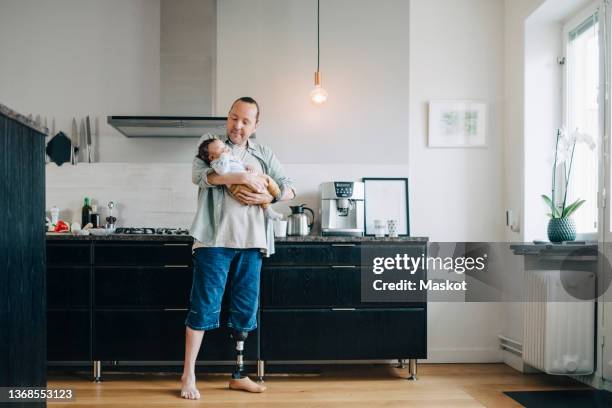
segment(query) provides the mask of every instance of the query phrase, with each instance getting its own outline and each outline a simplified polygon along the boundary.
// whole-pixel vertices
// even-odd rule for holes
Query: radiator
[[[525,275],[525,288],[523,350],[523,358],[524,362],[549,374],[560,375],[583,375],[592,374],[594,370],[595,312],[595,301],[581,301],[568,294],[560,279],[561,271],[547,270],[526,270]],[[582,285],[581,293],[590,292],[595,296],[595,277],[592,272],[564,270],[563,275],[565,285]]]

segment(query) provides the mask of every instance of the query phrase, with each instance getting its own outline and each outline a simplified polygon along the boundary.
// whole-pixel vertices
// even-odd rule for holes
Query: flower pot
[[[547,231],[549,241],[556,243],[566,241],[572,241],[576,239],[576,228],[573,219],[569,218],[550,218]]]

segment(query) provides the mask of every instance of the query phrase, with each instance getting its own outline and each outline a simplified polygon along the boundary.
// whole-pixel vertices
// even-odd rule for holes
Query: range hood
[[[107,122],[125,136],[131,138],[153,137],[157,138],[161,137],[180,138],[197,138],[206,133],[223,133],[225,128],[227,117],[221,117],[179,116],[107,116]]]

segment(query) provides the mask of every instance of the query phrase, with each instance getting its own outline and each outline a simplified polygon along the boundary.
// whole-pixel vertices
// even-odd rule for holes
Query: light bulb
[[[311,91],[310,96],[311,100],[313,104],[320,105],[327,101],[328,95],[328,94],[326,90],[319,85],[318,85]]]
[[[312,102],[316,105],[320,105],[327,101],[328,95],[327,91],[321,86],[321,74],[318,70],[315,73],[315,88],[311,91],[310,96]]]

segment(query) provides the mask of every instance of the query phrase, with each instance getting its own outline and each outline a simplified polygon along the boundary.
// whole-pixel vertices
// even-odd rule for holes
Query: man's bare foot
[[[181,398],[196,400],[194,399],[200,399],[200,394],[196,386],[196,380],[195,375],[183,375],[181,378],[182,383],[181,392]]]
[[[253,393],[261,393],[266,390],[266,386],[262,384],[259,384],[246,377],[239,379],[231,379],[229,383],[229,388],[235,390],[241,390]]]

